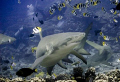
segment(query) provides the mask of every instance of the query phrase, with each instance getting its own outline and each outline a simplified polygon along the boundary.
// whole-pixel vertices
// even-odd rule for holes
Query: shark
[[[85,41],[91,46],[99,51],[99,52],[89,58],[87,61],[88,62],[87,65],[83,64],[81,65],[83,68],[92,67],[96,66],[100,64],[104,64],[109,66],[113,66],[109,63],[108,62],[108,61],[112,56],[113,53],[110,46],[108,45],[104,45],[102,46],[94,42],[87,40]]]
[[[83,49],[85,43],[87,38],[86,38],[90,29],[91,29],[93,23],[90,23],[90,24],[87,28],[85,32],[71,32],[61,33],[50,35],[45,37],[41,37],[41,39],[37,47],[36,52],[36,59],[32,65],[31,68],[32,70],[36,69],[38,65],[45,67],[46,67],[48,74],[51,75],[53,69],[56,64],[57,64],[61,67],[65,69],[67,69],[67,68],[63,62],[64,59],[67,60],[65,59],[69,60],[65,62],[70,62],[68,56],[71,54],[77,57],[82,60],[86,65],[87,63],[86,59],[81,55],[82,54],[83,54],[90,55],[85,49]],[[85,50],[81,52],[80,51],[79,49]],[[80,45],[83,45],[79,47],[76,47]],[[77,51],[78,51],[80,52],[78,53]],[[79,53],[82,53],[80,54]]]
[[[31,68],[34,69],[39,65],[40,65],[47,68],[48,73],[51,75],[51,72],[54,66],[58,63],[61,67],[66,68],[64,64],[63,64],[61,60],[67,56],[67,55],[75,53],[73,54],[78,57],[85,63],[87,63],[83,56],[78,54],[77,52],[73,50],[74,47],[78,45],[85,36],[85,33],[83,32],[78,32],[74,33],[70,32],[68,33],[62,33],[56,34],[42,38],[37,48],[36,53],[36,59]]]
[[[0,45],[10,43],[14,42],[16,39],[12,37],[2,34],[0,34]]]

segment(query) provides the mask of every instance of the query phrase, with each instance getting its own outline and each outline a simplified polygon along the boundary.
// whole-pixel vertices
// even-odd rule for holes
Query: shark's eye
[[[85,35],[85,33],[82,33],[82,35]]]

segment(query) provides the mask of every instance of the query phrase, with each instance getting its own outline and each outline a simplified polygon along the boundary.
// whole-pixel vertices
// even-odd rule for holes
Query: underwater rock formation
[[[20,77],[15,78],[13,79],[9,79],[4,77],[0,75],[0,82],[120,82],[120,70],[116,69],[109,72],[101,73],[96,74],[95,68],[93,67],[88,68],[88,70],[84,73],[82,68],[80,67],[77,67],[73,68],[73,73],[72,75],[68,74],[70,75],[66,74],[61,74],[56,77],[53,79],[52,76],[44,78],[36,77],[34,77],[28,80],[24,79]]]

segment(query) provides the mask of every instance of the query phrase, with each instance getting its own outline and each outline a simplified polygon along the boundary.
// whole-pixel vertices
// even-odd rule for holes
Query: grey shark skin
[[[99,65],[100,64],[104,64],[109,66],[113,66],[109,64],[108,61],[111,57],[112,55],[113,54],[111,49],[109,45],[103,46],[97,44],[93,42],[87,40],[86,42],[90,45],[100,51],[98,52],[100,53],[97,53],[89,58],[87,61],[88,62],[87,65],[80,65],[84,68],[89,67],[93,67]]]
[[[81,32],[68,32],[66,33],[61,33],[47,36],[43,38],[42,38],[37,47],[36,54],[36,58],[38,58],[46,54],[49,54],[56,49],[56,51],[59,47],[59,46],[63,45],[67,45],[67,43],[68,43],[75,40],[75,42],[77,38],[80,38],[80,36],[83,37],[79,40],[77,41],[81,41],[81,39],[83,39],[84,35],[85,37],[85,33]],[[83,36],[81,36],[82,34]]]
[[[17,39],[14,38],[6,35],[0,34],[0,45],[3,44],[11,43]]]
[[[87,64],[87,63],[84,57],[76,52],[74,49],[76,46],[81,44],[81,41],[85,43],[84,41],[87,41],[85,40],[87,39],[83,40],[86,35],[84,32],[69,32],[65,33],[61,33],[47,36],[42,38],[38,45],[36,52],[36,59],[31,68],[34,69],[39,65],[40,65],[47,68],[47,72],[51,75],[51,72],[54,66],[57,64],[63,68],[67,69],[66,68],[66,66],[62,63],[62,59],[66,58],[69,54],[72,54],[79,58],[85,63]],[[92,22],[87,29],[90,30],[89,28],[91,28],[92,24]],[[82,47],[81,49],[83,49]]]
[[[46,67],[49,67],[54,65],[60,61],[60,60],[64,58],[73,51],[73,48],[79,44],[83,38],[84,38],[85,34],[84,32],[75,32],[71,33],[73,32],[70,32],[66,33],[61,33],[48,36],[47,36],[42,39],[41,40],[37,48],[36,53],[36,58],[37,58],[32,66],[32,69],[36,68],[38,64],[39,65]],[[86,64],[86,61],[82,56],[78,57],[81,58]],[[44,54],[43,52],[44,50]],[[41,53],[42,51],[42,55]]]

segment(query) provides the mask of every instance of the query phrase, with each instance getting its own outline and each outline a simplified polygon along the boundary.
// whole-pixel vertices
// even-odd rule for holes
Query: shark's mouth
[[[82,41],[74,41],[76,42],[71,42],[74,43],[80,43]]]

